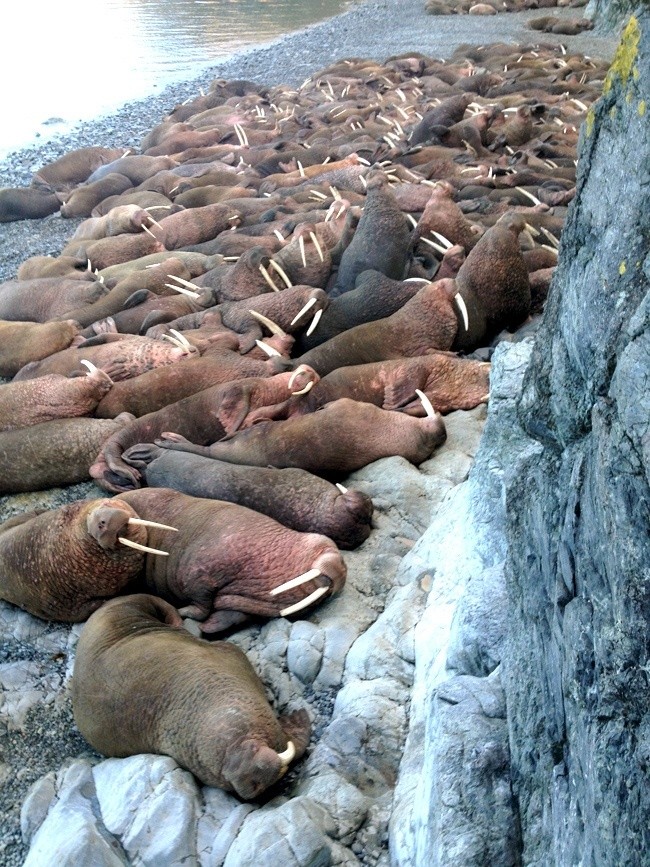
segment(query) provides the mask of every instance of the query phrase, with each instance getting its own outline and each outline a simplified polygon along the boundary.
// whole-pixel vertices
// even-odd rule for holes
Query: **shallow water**
[[[0,158],[13,149],[65,130],[76,123],[114,110],[124,103],[157,92],[173,82],[190,79],[242,49],[261,43],[343,12],[352,5],[353,0],[100,0],[58,0],[54,2],[17,1],[8,10],[0,62],[0,76],[4,120],[0,128]]]

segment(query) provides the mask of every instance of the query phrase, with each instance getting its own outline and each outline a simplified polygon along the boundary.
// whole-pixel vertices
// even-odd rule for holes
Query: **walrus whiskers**
[[[146,553],[150,553],[163,556],[169,556],[169,552],[163,551],[139,544],[123,537],[118,537],[118,541],[122,544],[126,546]]]
[[[160,523],[140,518],[131,517],[127,520],[129,524],[168,530],[178,532],[178,528]]]
[[[329,589],[328,587],[320,587],[315,591],[300,602],[281,610],[278,615],[285,617],[289,616],[307,607],[327,593]]]
[[[253,310],[248,310],[249,314],[260,323],[264,325],[274,334],[278,336],[285,337],[287,336],[281,327],[265,316]]]
[[[274,596],[299,586],[319,576],[321,573],[319,569],[314,568],[304,573],[277,586],[270,591],[269,595]]]

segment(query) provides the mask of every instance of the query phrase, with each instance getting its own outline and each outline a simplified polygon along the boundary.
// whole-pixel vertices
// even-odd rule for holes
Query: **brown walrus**
[[[57,321],[42,323],[0,320],[0,376],[12,377],[23,367],[31,362],[40,360],[69,346],[78,333],[77,323],[73,320]]]
[[[137,468],[149,487],[168,487],[196,497],[210,498],[235,503],[266,515],[291,529],[301,532],[311,532],[328,536],[339,548],[352,549],[360,545],[370,534],[373,509],[371,498],[359,491],[337,487],[325,480],[303,470],[292,468],[252,467],[223,462],[193,454],[165,449],[149,443],[132,446],[123,456],[126,461]]]
[[[291,761],[303,754],[309,741],[310,723],[305,709],[277,718],[267,700],[264,687],[241,649],[227,642],[209,642],[193,637],[183,628],[181,618],[171,605],[153,596],[138,594],[109,601],[87,621],[77,645],[72,685],[73,716],[81,733],[93,747],[105,755],[122,757],[140,753],[166,754],[193,773],[203,784],[232,791],[244,799],[255,798],[284,775]]]
[[[23,382],[16,382],[0,385],[0,431],[12,430],[60,418],[71,418],[90,414],[112,386],[112,382],[107,374],[95,367],[86,375],[68,377],[54,374]]]
[[[34,491],[90,480],[89,467],[103,444],[110,436],[120,430],[134,418],[131,414],[123,413],[112,419],[73,418],[48,421],[18,430],[0,432],[0,494]]]
[[[215,633],[247,619],[248,615],[268,617],[287,616],[310,607],[323,598],[341,590],[346,580],[346,565],[335,544],[325,536],[313,533],[300,533],[283,526],[273,519],[245,507],[216,500],[194,497],[166,488],[147,488],[119,495],[116,499],[130,504],[140,517],[176,528],[177,532],[160,529],[149,530],[149,543],[154,549],[167,551],[168,556],[148,556],[146,562],[145,581],[150,591],[182,607],[180,614],[200,621],[203,633]]]
[[[83,500],[52,510],[31,512],[12,518],[0,525],[0,597],[43,619],[74,622],[83,621],[107,599],[125,590],[141,571],[144,563],[144,553],[128,543],[147,546],[147,530],[138,520],[138,516],[131,506],[115,498]]]

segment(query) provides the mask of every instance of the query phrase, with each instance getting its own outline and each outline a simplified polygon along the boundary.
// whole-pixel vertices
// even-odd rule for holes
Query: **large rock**
[[[514,444],[517,465],[507,479],[509,634],[503,665],[516,793],[520,807],[524,864],[646,864],[650,847],[650,678],[647,671],[650,634],[650,397],[650,252],[650,142],[647,103],[650,93],[650,13],[647,6],[628,22],[600,99],[590,111],[582,131],[577,196],[563,232],[560,261],[524,386]]]

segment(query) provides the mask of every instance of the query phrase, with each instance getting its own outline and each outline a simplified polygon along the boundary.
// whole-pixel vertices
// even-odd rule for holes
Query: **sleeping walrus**
[[[109,601],[89,619],[78,642],[72,684],[73,711],[77,727],[92,746],[107,756],[121,757],[141,753],[167,754],[193,773],[202,783],[235,792],[241,799],[255,798],[284,775],[291,761],[303,754],[309,741],[310,723],[305,709],[277,719],[266,698],[264,687],[243,652],[230,642],[208,642],[191,636],[182,626],[182,620],[174,608],[162,600],[143,593]]]

